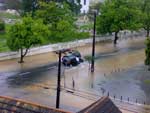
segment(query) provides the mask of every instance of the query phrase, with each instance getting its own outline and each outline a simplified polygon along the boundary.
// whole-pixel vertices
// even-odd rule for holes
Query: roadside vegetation
[[[9,51],[9,49],[6,42],[6,33],[2,32],[0,32],[0,52],[4,52],[5,50],[5,52]]]
[[[9,47],[7,45],[7,35],[6,31],[10,28],[11,25],[3,23],[5,22],[1,20],[0,21],[0,52],[6,52],[10,51]]]
[[[8,49],[8,47],[6,45],[6,36],[5,29],[5,25],[4,20],[3,22],[0,18],[0,52],[3,51],[7,51]]]
[[[147,85],[149,85],[150,84],[150,80],[148,80],[150,79],[146,80],[143,82]]]
[[[142,23],[142,27],[146,30],[146,37],[150,37],[150,0],[144,0],[139,2],[142,2],[140,3],[141,7],[140,7],[142,14],[140,23],[141,22]]]

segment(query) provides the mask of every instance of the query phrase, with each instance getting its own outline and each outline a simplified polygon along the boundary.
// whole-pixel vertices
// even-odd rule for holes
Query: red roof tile
[[[15,99],[8,97],[4,97],[0,96],[0,113],[11,113],[9,112],[14,113],[70,113],[59,109],[51,108],[44,106],[33,103],[28,102],[17,99]]]

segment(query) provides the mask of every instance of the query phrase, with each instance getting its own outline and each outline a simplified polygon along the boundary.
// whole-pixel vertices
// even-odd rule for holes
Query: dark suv
[[[83,58],[82,60],[81,55],[78,51],[72,50],[73,51],[69,51],[67,55],[63,56],[62,61],[62,63],[66,66],[76,66],[82,62],[83,62]]]

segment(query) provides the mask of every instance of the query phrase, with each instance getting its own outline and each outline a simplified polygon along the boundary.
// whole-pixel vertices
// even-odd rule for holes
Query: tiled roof
[[[14,98],[0,96],[0,113],[69,113],[71,112],[67,112],[59,109],[51,108],[28,102],[17,99],[12,99]],[[108,97],[102,97],[102,98],[92,104],[86,108],[82,110],[79,112],[77,113],[122,113]]]
[[[70,113],[68,112],[67,112],[60,110],[52,108],[50,108],[36,104],[31,103],[16,99],[15,99],[8,97],[4,97],[0,96],[0,113]]]
[[[79,112],[77,113],[122,113],[115,105],[108,97],[103,97],[97,101],[86,108],[82,110]]]

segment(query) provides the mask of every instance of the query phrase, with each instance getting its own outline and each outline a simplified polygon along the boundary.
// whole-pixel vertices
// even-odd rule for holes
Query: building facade
[[[91,4],[95,3],[93,4],[100,2],[104,2],[104,0],[81,0],[81,6],[82,4],[81,13],[88,13],[90,4]]]
[[[90,0],[81,0],[81,6],[82,4],[81,13],[88,13],[89,10]]]

